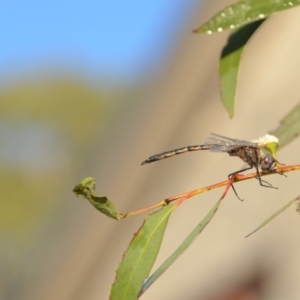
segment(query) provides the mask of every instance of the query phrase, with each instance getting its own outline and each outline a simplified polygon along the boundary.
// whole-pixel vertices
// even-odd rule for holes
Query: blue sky
[[[77,66],[100,74],[114,77],[137,78],[144,72],[150,70],[153,65],[158,64],[166,58],[182,25],[192,12],[192,7],[196,4],[196,0],[154,0],[146,1],[136,0],[126,1],[122,0],[98,1],[34,0],[28,1],[23,0],[14,1],[2,1],[0,15],[0,35],[1,39],[0,56],[0,76],[4,78],[6,73],[14,75],[24,71],[55,64],[63,67],[70,65]]]

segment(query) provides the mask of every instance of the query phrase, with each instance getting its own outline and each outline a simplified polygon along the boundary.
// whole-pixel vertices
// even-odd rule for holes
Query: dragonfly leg
[[[256,179],[258,179],[261,186],[269,188],[279,189],[277,187],[271,186],[273,185],[268,182],[264,180],[262,180],[258,169],[256,167],[257,175]]]
[[[244,169],[231,173],[228,175],[228,179],[229,179],[233,176],[242,172],[252,169],[253,167],[250,166],[250,167]],[[240,201],[242,201],[244,200],[240,198],[237,193],[232,183],[231,186],[235,194]]]
[[[287,178],[287,175],[281,172],[276,172],[276,168],[274,171],[274,173],[276,173],[283,176]]]
[[[231,186],[236,196],[240,201],[244,201],[244,199],[241,199],[238,195],[236,191],[234,186],[233,185],[232,183]]]
[[[258,180],[259,180],[260,185],[264,187],[265,187],[276,188],[274,187],[268,182],[264,180],[260,179],[260,176],[255,178]]]

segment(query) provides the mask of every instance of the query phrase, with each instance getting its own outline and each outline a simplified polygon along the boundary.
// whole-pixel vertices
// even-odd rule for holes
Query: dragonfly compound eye
[[[263,156],[261,166],[262,171],[269,171],[273,168],[274,162],[274,158],[269,154],[265,154],[267,155]]]

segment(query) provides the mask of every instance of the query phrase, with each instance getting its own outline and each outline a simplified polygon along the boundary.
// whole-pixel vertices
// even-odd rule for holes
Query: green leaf
[[[214,16],[208,21],[195,30],[194,32],[199,33],[206,33],[210,34],[214,32],[220,32],[227,29],[235,29],[258,20],[264,19],[270,15],[277,12],[291,8],[300,4],[300,0],[243,0],[229,6],[222,10]]]
[[[173,205],[169,205],[157,212],[147,217],[144,223],[137,233],[134,236],[127,251],[125,252],[122,263],[118,266],[116,279],[111,289],[110,300],[129,300],[138,299],[140,290],[143,283],[149,274],[158,254],[162,241],[164,232],[171,214],[177,206]]]
[[[206,226],[211,220],[215,214],[219,207],[223,198],[221,198],[211,209],[208,213],[201,221],[186,238],[182,243],[164,263],[151,275],[143,285],[143,286],[140,293],[141,296],[163,273],[173,264],[173,263],[191,244],[199,234],[203,231]]]
[[[300,104],[298,104],[295,108],[288,113],[288,115],[281,120],[280,125],[277,129],[269,133],[276,136],[279,140],[279,146],[282,147],[289,143],[290,142],[297,137],[300,133]]]
[[[228,112],[230,117],[232,117],[234,113],[234,106],[238,77],[239,68],[242,52],[243,54],[244,47],[253,34],[257,30],[264,20],[261,20],[256,22],[249,24],[238,30],[230,35],[227,45],[223,49],[221,56],[219,67],[222,101],[225,107]]]
[[[121,216],[117,213],[113,204],[110,200],[108,200],[106,196],[104,196],[100,195],[95,192],[95,182],[94,178],[90,177],[86,177],[82,182],[78,184],[74,187],[73,191],[77,196],[81,196],[86,199],[98,210],[107,216],[114,219],[119,220],[121,219]]]
[[[299,201],[299,198],[297,198],[292,200],[285,205],[276,212],[273,214],[263,222],[254,230],[244,237],[246,238],[253,234],[263,227],[276,217],[285,210],[289,207],[294,203],[297,201]]]

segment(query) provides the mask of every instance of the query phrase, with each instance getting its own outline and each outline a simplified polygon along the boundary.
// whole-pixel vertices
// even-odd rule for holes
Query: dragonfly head
[[[277,160],[270,154],[265,154],[261,159],[261,170],[264,172],[274,170],[277,165]]]

